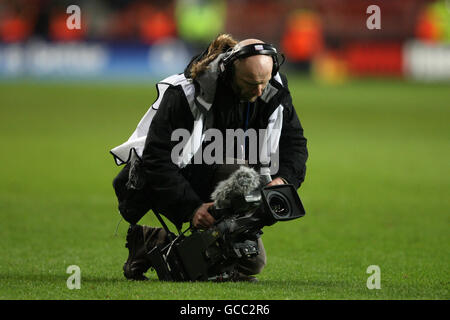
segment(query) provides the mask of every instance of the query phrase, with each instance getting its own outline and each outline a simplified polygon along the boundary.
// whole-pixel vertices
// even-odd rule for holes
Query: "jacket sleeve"
[[[273,177],[280,177],[284,179],[289,183],[293,184],[296,189],[298,189],[304,180],[306,172],[306,162],[308,157],[307,140],[304,136],[303,132],[303,128],[298,117],[295,109],[292,103],[292,99],[289,93],[283,103],[284,108],[283,115],[283,125],[279,145],[279,168],[278,173]],[[287,79],[283,75],[282,79],[284,85],[287,89]]]
[[[147,136],[142,158],[146,180],[150,194],[153,209],[164,215],[173,223],[178,227],[181,227],[182,223],[188,221],[194,210],[200,206],[203,202],[195,192],[189,183],[181,173],[179,168],[171,159],[172,149],[179,141],[171,141],[172,132],[177,129],[182,128],[191,132],[194,120],[185,96],[179,87],[170,87],[166,91],[159,106],[159,108],[153,119]]]

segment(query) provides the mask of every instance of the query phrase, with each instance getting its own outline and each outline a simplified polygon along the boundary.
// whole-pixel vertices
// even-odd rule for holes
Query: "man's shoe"
[[[146,259],[146,255],[147,251],[144,239],[144,228],[139,225],[130,225],[127,235],[126,239],[126,243],[125,247],[128,248],[129,252],[128,258],[123,267],[124,275],[127,279],[132,280],[147,280],[149,279],[143,275],[151,266],[150,262]]]

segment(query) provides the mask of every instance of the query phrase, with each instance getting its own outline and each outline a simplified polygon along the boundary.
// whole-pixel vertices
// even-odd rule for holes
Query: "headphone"
[[[272,57],[273,61],[272,73],[272,77],[278,73],[280,66],[285,62],[285,56],[277,51],[275,47],[269,44],[260,43],[253,44],[247,45],[237,49],[232,48],[227,51],[225,57],[219,61],[219,76],[225,79],[230,79],[231,75],[233,71],[233,62],[237,60],[237,59],[241,59],[256,55],[267,55]],[[281,64],[279,61],[279,54],[282,58]]]

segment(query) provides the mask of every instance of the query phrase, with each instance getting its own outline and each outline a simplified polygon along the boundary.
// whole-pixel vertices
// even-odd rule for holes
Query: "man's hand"
[[[274,179],[268,184],[266,185],[268,186],[281,185],[286,183],[280,178],[278,177]]]
[[[215,220],[213,216],[208,212],[208,208],[212,206],[215,202],[208,202],[210,203],[205,203],[198,208],[194,215],[192,219],[192,223],[195,228],[200,229],[207,229],[211,227],[214,224]]]

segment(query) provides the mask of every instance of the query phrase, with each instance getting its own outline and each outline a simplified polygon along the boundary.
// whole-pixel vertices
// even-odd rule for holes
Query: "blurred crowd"
[[[344,60],[347,69],[365,72],[373,70],[393,74],[403,73],[404,43],[413,40],[437,43],[450,43],[450,0],[345,0],[157,0],[0,0],[0,45],[27,43],[35,39],[52,43],[76,42],[91,43],[155,45],[166,39],[176,39],[197,48],[202,48],[218,34],[224,32],[232,34],[237,40],[252,37],[277,45],[285,54],[290,63],[313,65],[313,61],[319,61],[319,71],[325,68],[340,73],[340,60]],[[380,30],[370,30],[366,27],[367,7],[374,4],[382,8]],[[69,14],[66,9],[71,5],[79,6],[81,13],[81,28],[72,30],[65,27]]]
[[[122,0],[98,1],[32,0],[0,0],[0,41],[5,42],[22,42],[34,37],[54,41],[92,40],[117,41],[121,40],[150,42],[158,38],[174,35],[175,31],[174,14],[173,9],[175,1],[128,1]],[[80,7],[82,28],[78,30],[68,30],[65,25],[68,17],[67,8],[71,5],[76,5]]]
[[[364,37],[369,38],[375,36],[365,28],[366,10],[367,6],[378,3],[382,7],[383,33],[378,36],[400,39],[415,36],[430,38],[448,37],[448,26],[442,25],[448,16],[444,11],[450,7],[449,1],[444,0],[438,1],[443,4],[439,10],[427,10],[436,0],[394,0],[390,1],[342,0],[196,0],[0,0],[0,41],[5,43],[25,41],[33,37],[38,37],[53,41],[93,40],[110,41],[135,41],[151,44],[163,38],[178,37],[188,41],[207,42],[219,32],[228,32],[239,38],[250,36],[260,36],[271,42],[280,42],[286,37],[291,41],[296,38],[314,38],[317,43],[322,37],[328,42],[337,42],[347,38]],[[69,30],[65,27],[68,14],[66,10],[71,5],[78,5],[81,9],[82,28],[78,30]],[[320,44],[309,44],[314,47]]]

